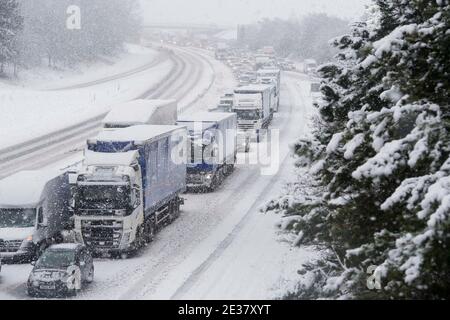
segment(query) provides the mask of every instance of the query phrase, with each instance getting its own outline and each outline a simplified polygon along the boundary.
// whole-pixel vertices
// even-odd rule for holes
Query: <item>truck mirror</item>
[[[38,208],[37,221],[38,225],[41,225],[44,221],[43,208],[41,207]]]
[[[45,223],[41,223],[37,225],[39,226],[37,227],[42,228],[46,228],[49,226]]]

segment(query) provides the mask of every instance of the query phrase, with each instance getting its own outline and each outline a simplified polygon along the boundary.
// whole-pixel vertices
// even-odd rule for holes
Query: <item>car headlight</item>
[[[58,280],[66,281],[64,280],[66,280],[68,276],[67,272],[61,271],[59,272],[55,272],[53,275],[53,279]]]
[[[33,287],[39,287],[40,283],[39,284],[39,280],[34,273],[31,273],[28,281]]]

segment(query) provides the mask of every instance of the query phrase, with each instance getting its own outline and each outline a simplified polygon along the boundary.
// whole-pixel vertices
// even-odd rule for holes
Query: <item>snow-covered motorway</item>
[[[292,285],[299,264],[311,258],[315,254],[304,249],[293,248],[290,244],[277,240],[275,224],[280,218],[259,213],[259,207],[279,193],[285,182],[289,180],[293,172],[292,159],[289,155],[289,143],[305,131],[308,118],[313,112],[307,76],[285,72],[283,80],[280,111],[275,117],[272,128],[280,130],[280,146],[279,151],[280,169],[276,175],[261,175],[261,165],[247,163],[238,165],[236,170],[216,192],[208,194],[185,194],[186,201],[181,217],[171,225],[161,231],[152,243],[135,257],[125,260],[96,259],[95,264],[96,271],[94,283],[79,295],[78,299],[262,299],[275,297],[278,292]],[[0,275],[0,298],[26,298],[26,280],[31,269],[28,265],[7,265]],[[251,155],[240,155],[240,161],[254,159],[257,146],[253,145]],[[210,91],[201,101],[208,101],[213,96]],[[195,108],[202,108],[201,104],[196,104]]]

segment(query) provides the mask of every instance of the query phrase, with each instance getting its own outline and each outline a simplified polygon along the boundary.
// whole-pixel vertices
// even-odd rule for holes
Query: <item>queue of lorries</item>
[[[243,151],[248,152],[251,139],[260,142],[264,129],[268,128],[274,113],[278,111],[280,94],[280,71],[269,64],[256,69],[256,79],[236,88],[222,98],[218,107],[208,112],[178,114],[177,102],[173,100],[137,100],[114,106],[103,121],[103,128],[97,137],[87,140],[82,162],[64,169],[48,169],[19,172],[0,181],[0,271],[2,261],[8,263],[22,263],[31,261],[34,266],[27,284],[29,296],[75,293],[82,288],[83,284],[92,282],[94,277],[93,255],[106,255],[125,258],[151,242],[156,232],[180,216],[180,207],[184,202],[182,194],[188,191],[213,192],[233,171],[239,149],[244,144]]]

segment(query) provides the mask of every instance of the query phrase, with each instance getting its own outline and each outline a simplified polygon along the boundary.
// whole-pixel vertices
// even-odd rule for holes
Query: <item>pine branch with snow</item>
[[[368,10],[366,21],[354,25],[352,34],[333,40],[333,44],[340,49],[336,62],[321,67],[323,99],[317,104],[320,114],[313,137],[300,139],[295,148],[296,153],[303,159],[300,163],[308,166],[317,183],[315,187],[325,191],[312,203],[301,198],[281,212],[288,216],[295,216],[295,222],[289,225],[294,232],[302,235],[302,244],[315,243],[329,248],[320,260],[310,264],[305,272],[305,279],[320,281],[313,288],[300,284],[298,292],[289,294],[301,298],[446,298],[450,297],[450,109],[450,58],[448,50],[450,46],[450,6],[447,0],[432,1],[378,0]],[[382,283],[382,290],[372,290],[366,286],[367,272],[374,265]]]

